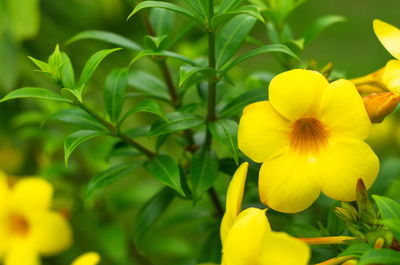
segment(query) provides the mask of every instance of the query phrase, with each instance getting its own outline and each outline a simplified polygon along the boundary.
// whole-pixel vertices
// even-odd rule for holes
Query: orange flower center
[[[316,152],[322,147],[326,144],[328,137],[328,133],[324,126],[318,119],[312,118],[302,118],[295,121],[292,126],[292,130],[289,136],[290,138],[291,147],[296,150],[302,152]]]
[[[27,219],[20,215],[16,214],[12,214],[9,218],[9,230],[11,234],[23,237],[27,235],[29,231],[29,223]]]

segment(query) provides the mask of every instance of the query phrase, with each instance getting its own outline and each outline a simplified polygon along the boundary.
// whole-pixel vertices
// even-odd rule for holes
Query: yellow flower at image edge
[[[98,253],[94,252],[88,252],[78,257],[71,265],[97,265],[100,261],[100,257]]]
[[[238,141],[240,150],[254,161],[262,164],[259,175],[259,188],[260,198],[263,203],[278,211],[290,213],[302,211],[311,205],[319,196],[321,191],[332,199],[343,201],[350,201],[355,200],[357,179],[362,178],[367,188],[373,184],[379,169],[379,161],[376,155],[364,141],[369,135],[371,128],[371,123],[362,100],[352,82],[345,80],[339,80],[330,84],[319,72],[300,69],[296,69],[279,74],[273,78],[269,87],[269,101],[258,102],[248,105],[244,110],[239,124]]]
[[[221,227],[222,252],[222,265],[306,265],[310,257],[310,249],[305,243],[292,237],[285,233],[272,231],[264,210],[253,208],[249,208],[241,211],[242,200],[248,167],[248,163],[243,163],[234,174],[228,189],[226,204],[226,211],[222,220]]]
[[[72,242],[72,236],[70,227],[64,216],[50,209],[52,203],[53,187],[46,181],[39,178],[26,178],[19,181],[12,187],[8,186],[7,178],[0,172],[0,260],[5,265],[40,265],[40,255],[47,256],[55,255],[68,248]]]

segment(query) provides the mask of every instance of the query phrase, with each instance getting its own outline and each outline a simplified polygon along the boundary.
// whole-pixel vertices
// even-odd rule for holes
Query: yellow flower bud
[[[395,92],[385,92],[377,94],[375,93],[370,95],[363,98],[366,109],[371,121],[374,123],[378,123],[382,122],[385,117],[391,113],[392,113],[400,101],[400,94]]]

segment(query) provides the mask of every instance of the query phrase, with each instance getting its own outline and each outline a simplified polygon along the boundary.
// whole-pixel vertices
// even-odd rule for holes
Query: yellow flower
[[[4,265],[40,265],[40,255],[48,256],[57,254],[69,247],[71,244],[72,239],[70,227],[64,216],[50,209],[52,203],[53,187],[46,181],[39,178],[26,178],[19,181],[12,187],[8,184],[6,176],[0,172],[0,260],[3,260]]]
[[[388,89],[390,91],[399,94],[400,92],[400,34],[400,30],[392,25],[377,19],[376,18],[373,22],[374,31],[379,40],[389,53],[394,56],[398,60],[391,60],[386,64],[385,69],[382,76],[382,81]]]
[[[301,211],[307,208],[318,198],[321,191],[327,196],[336,200],[347,201],[355,200],[356,183],[358,178],[362,178],[367,188],[373,184],[379,169],[379,160],[369,146],[364,141],[371,131],[371,123],[364,107],[363,102],[352,82],[345,80],[339,80],[330,84],[319,72],[300,69],[295,69],[277,75],[271,82],[269,88],[269,101],[264,101],[251,104],[244,109],[239,125],[238,138],[239,149],[254,161],[262,164],[259,175],[259,189],[261,201],[273,209],[283,212],[292,213]]]
[[[98,253],[94,252],[88,252],[78,257],[71,265],[97,265],[100,261],[100,257]]]
[[[248,167],[248,163],[243,163],[235,173],[228,189],[226,205],[226,211],[221,224],[222,256],[222,265],[306,265],[310,257],[310,250],[305,243],[284,233],[271,231],[269,223],[264,210],[253,208],[248,208],[241,212],[241,206]]]

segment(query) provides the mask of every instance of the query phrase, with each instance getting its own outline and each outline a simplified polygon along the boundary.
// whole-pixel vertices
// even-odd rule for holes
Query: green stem
[[[126,143],[131,145],[140,151],[144,154],[150,159],[155,155],[154,153],[131,138],[127,135],[119,131],[119,129],[115,126],[103,118],[83,103],[77,103],[76,105],[86,112],[94,118],[108,129],[112,135],[119,138]]]

